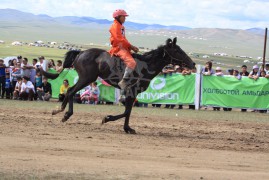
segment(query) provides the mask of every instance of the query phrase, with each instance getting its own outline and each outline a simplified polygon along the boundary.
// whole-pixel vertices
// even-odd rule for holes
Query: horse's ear
[[[173,43],[171,39],[169,39],[171,38],[167,39],[166,44],[166,46],[171,47],[172,47],[172,43]]]
[[[177,37],[176,36],[173,40],[173,45],[176,45],[177,41]]]

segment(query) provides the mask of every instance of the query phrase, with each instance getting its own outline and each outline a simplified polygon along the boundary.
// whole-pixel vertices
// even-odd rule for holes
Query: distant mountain
[[[168,30],[187,30],[192,28],[181,26],[167,26],[156,24],[150,24],[152,25],[147,24],[143,24],[131,22],[127,22],[126,21],[125,26],[133,29],[144,30],[161,30],[159,29]]]
[[[53,18],[57,21],[63,23],[71,24],[76,25],[86,25],[90,23],[94,23],[104,25],[112,25],[110,24],[114,21],[110,21],[106,19],[98,19],[90,17],[83,17],[69,16],[65,16],[63,17],[59,17]],[[156,24],[144,24],[132,22],[127,22],[123,25],[125,25],[125,27],[130,28],[136,30],[155,30],[159,29],[174,30],[185,30],[190,29],[192,28],[181,26],[167,26]]]
[[[249,28],[251,29],[246,29],[246,31],[259,35],[264,35],[265,33],[265,29],[257,28]]]
[[[104,19],[97,19],[90,17],[84,17],[68,16],[62,16],[64,17],[59,17],[53,18],[57,21],[61,23],[67,24],[80,25],[84,25],[89,23],[106,24],[111,24],[111,21]]]
[[[85,17],[69,16],[55,17],[51,17],[47,15],[44,14],[36,15],[12,9],[0,9],[0,21],[4,21],[23,22],[35,21],[44,22],[50,22],[79,26],[85,26],[93,23],[103,25],[109,25],[113,22],[106,19],[98,19],[91,17]],[[125,24],[126,28],[128,28],[136,30],[152,30],[162,29],[171,30],[185,30],[190,29],[189,27],[179,26],[168,26],[156,24],[144,24],[132,22],[126,22]]]
[[[49,21],[51,22],[55,20],[51,17],[46,15],[35,15],[30,13],[22,12],[17,10],[11,9],[0,9],[0,21],[21,22],[19,23],[27,22],[31,22],[40,21],[45,22]]]
[[[213,39],[217,40],[218,39],[222,40],[227,39],[225,40],[231,39],[235,39],[235,37],[239,39],[237,40],[244,41],[250,41],[256,38],[260,38],[260,36],[258,33],[254,33],[250,31],[238,29],[229,29],[211,28],[192,28],[194,29],[179,31],[186,36],[192,36],[194,35],[198,37],[202,37],[208,39]]]

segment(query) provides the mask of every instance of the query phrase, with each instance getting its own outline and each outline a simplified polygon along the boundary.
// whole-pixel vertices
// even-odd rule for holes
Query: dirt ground
[[[131,126],[137,130],[137,135],[124,134],[122,126],[124,121],[113,122],[101,125],[101,119],[106,113],[102,111],[102,106],[97,106],[101,111],[85,112],[79,111],[66,123],[60,123],[63,114],[52,116],[49,109],[38,108],[34,109],[24,108],[24,106],[12,108],[0,105],[0,179],[269,179],[269,115],[267,121],[259,123],[249,121],[245,122],[218,121],[198,120],[183,118],[164,117],[144,114],[140,115],[134,113],[131,119]]]

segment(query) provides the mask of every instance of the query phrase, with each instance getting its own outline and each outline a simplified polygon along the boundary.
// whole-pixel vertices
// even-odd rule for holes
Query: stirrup
[[[118,86],[123,90],[125,90],[128,86],[127,81],[123,79],[118,83]],[[124,87],[121,86],[125,85],[124,86]],[[123,83],[124,83],[124,84],[123,85]]]

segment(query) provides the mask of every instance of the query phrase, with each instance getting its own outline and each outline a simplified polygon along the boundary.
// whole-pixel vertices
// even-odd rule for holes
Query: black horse
[[[187,67],[191,69],[195,66],[190,57],[176,44],[177,40],[175,37],[173,40],[169,39],[167,40],[165,45],[160,46],[156,49],[145,53],[142,55],[135,54],[133,55],[137,62],[136,70],[130,78],[129,81],[130,85],[127,90],[124,91],[125,99],[125,113],[114,116],[111,115],[107,116],[103,119],[102,123],[106,123],[110,121],[114,121],[119,119],[125,117],[124,130],[127,133],[135,134],[135,130],[129,127],[129,119],[134,101],[137,95],[138,94],[146,90],[151,80],[162,71],[165,66],[169,64],[176,64]],[[63,68],[69,68],[74,66],[79,76],[78,82],[73,86],[69,88],[60,110],[55,110],[51,113],[54,115],[65,110],[64,109],[69,101],[69,109],[65,114],[62,120],[64,122],[68,120],[73,113],[73,97],[77,91],[79,91],[90,83],[95,81],[99,76],[114,87],[119,88],[118,83],[122,77],[124,72],[125,66],[119,58],[115,57],[111,57],[107,51],[101,49],[93,48],[81,52],[79,51],[67,51],[64,63]],[[45,76],[51,79],[55,79],[60,75],[46,72],[41,69],[41,73]]]

